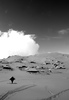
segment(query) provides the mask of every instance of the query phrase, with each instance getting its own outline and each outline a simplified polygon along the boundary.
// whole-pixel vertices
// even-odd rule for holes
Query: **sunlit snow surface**
[[[31,62],[33,58],[34,61],[39,62],[40,62],[40,60],[37,59],[36,60],[34,59],[36,58],[34,57],[38,58],[37,56],[33,57],[34,58],[30,57],[26,58],[23,57],[24,61],[24,63],[18,62],[20,63],[16,62],[15,63],[16,59],[12,60],[11,58],[12,58],[14,57],[9,58],[5,59],[5,60],[10,62],[11,61],[10,65],[10,66],[15,69],[12,71],[4,70],[4,68],[1,72],[0,70],[0,100],[55,100],[53,99],[58,100],[69,100],[69,94],[68,96],[69,92],[69,57],[63,56],[63,59],[60,58],[62,57],[60,56],[57,57],[61,59],[61,61],[63,60],[65,63],[65,67],[68,69],[62,69],[56,70],[55,69],[53,73],[50,73],[50,75],[44,74],[31,74],[25,71],[23,71],[19,70],[17,66],[23,66],[21,65],[25,63],[29,66],[30,66],[30,60]],[[10,80],[8,79],[12,76],[13,76],[17,79],[14,82],[14,84],[11,84]],[[49,56],[50,58],[52,57],[50,56]],[[20,57],[17,58],[20,59]],[[41,57],[43,57],[42,55]],[[9,59],[11,60],[7,60]],[[43,61],[42,59],[41,62],[42,61]],[[47,56],[48,58],[48,55]],[[55,59],[55,56],[54,57]],[[26,59],[26,62],[25,61]],[[39,64],[40,66],[40,63]],[[60,72],[62,73],[59,73]]]

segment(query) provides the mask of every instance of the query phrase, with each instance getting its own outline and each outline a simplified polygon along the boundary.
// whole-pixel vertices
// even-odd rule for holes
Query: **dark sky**
[[[6,30],[13,28],[11,29],[22,31],[22,30],[25,31],[26,34],[35,34],[37,38],[34,40],[40,45],[40,49],[38,49],[42,52],[49,52],[60,51],[62,52],[69,53],[69,3],[65,1],[60,2],[56,1],[42,0],[0,0],[0,30],[3,31],[8,31]]]

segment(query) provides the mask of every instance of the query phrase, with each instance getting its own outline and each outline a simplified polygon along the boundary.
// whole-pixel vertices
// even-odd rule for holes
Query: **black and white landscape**
[[[61,1],[37,0],[0,0],[0,100],[69,100],[69,2],[65,1]]]
[[[69,95],[69,55],[65,54],[57,53],[53,53],[47,54],[48,53],[44,54],[38,54],[34,56],[23,57],[21,56],[11,56],[5,59],[1,59],[0,62],[0,100],[55,100],[68,100],[69,96],[68,93]],[[13,85],[10,80],[9,80],[12,76],[16,79],[14,80]]]

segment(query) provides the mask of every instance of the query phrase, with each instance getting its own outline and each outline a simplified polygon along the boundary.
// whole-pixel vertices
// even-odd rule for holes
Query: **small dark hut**
[[[34,68],[29,68],[27,71],[27,72],[32,73],[39,73],[39,71]]]
[[[13,84],[13,83],[15,79],[13,76],[8,80],[10,80],[12,84]]]

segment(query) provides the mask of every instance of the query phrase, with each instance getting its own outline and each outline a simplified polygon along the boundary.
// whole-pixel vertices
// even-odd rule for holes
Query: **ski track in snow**
[[[10,95],[17,92],[26,90],[27,89],[35,86],[37,85],[26,85],[22,86],[13,90],[8,91],[7,93],[0,95],[0,100],[4,100]]]
[[[37,85],[26,85],[19,87],[13,90],[11,90],[4,94],[0,95],[0,100],[5,100],[8,96],[20,91],[23,91],[29,88],[36,86]],[[63,90],[55,94],[51,94],[53,95],[51,96],[50,97],[41,99],[42,100],[51,100],[58,99],[60,97],[58,96],[65,92],[69,91],[69,89],[65,89],[67,90]],[[50,91],[49,90],[49,92],[50,92]]]
[[[55,94],[54,94],[51,96],[50,97],[41,99],[42,100],[59,100],[58,97],[59,99],[59,95],[61,95],[61,94],[66,92],[69,91],[69,89],[65,89],[67,90],[63,90]]]

